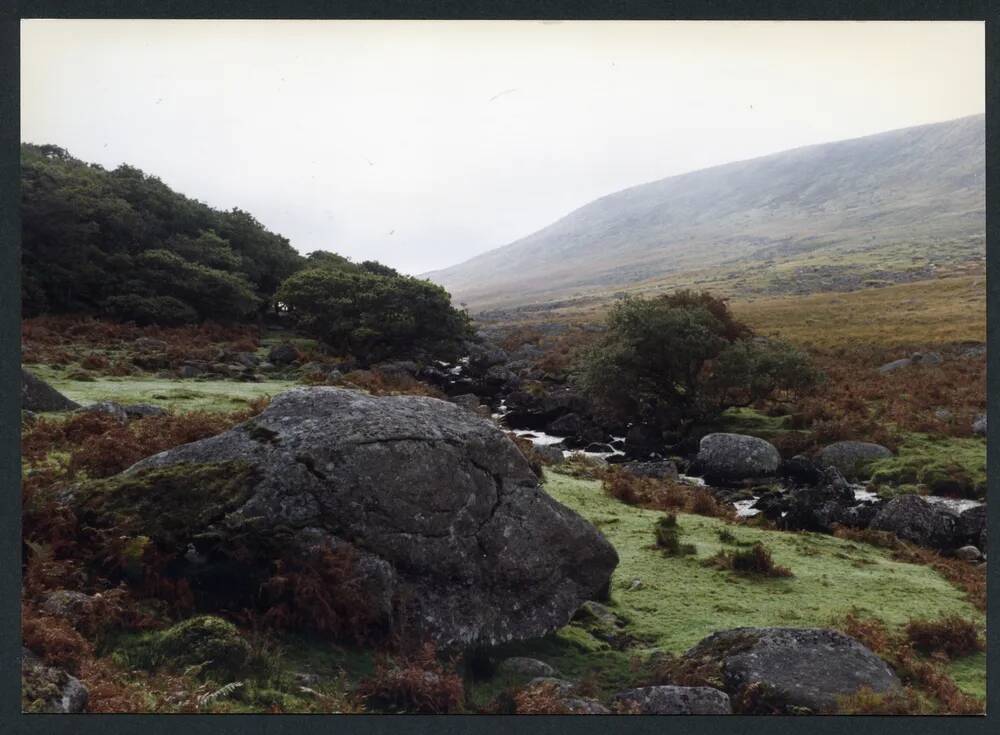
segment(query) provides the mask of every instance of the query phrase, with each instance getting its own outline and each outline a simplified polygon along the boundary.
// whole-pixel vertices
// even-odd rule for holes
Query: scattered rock
[[[913,365],[911,358],[902,358],[883,365],[878,368],[878,372],[885,374]]]
[[[636,424],[628,428],[625,440],[625,453],[629,458],[643,460],[653,456],[659,456],[665,451],[663,432],[655,426],[644,424]]]
[[[81,624],[93,614],[95,607],[95,599],[89,595],[81,592],[62,589],[49,592],[42,598],[41,605],[42,611],[50,615],[65,619],[75,628],[79,628]]]
[[[21,655],[22,695],[22,712],[69,714],[84,712],[88,699],[88,690],[79,680],[61,669],[48,666],[29,650],[22,646]]]
[[[551,445],[535,446],[534,450],[543,460],[549,464],[556,465],[563,463],[566,459],[563,453],[563,449],[559,444]]]
[[[658,479],[675,481],[679,479],[679,474],[675,462],[663,460],[665,461],[630,461],[621,464],[622,468],[637,476]]]
[[[972,425],[972,430],[974,434],[981,436],[987,436],[987,414],[980,414],[975,420]]]
[[[508,675],[532,679],[540,677],[556,677],[557,673],[555,669],[547,663],[537,659],[526,657],[513,657],[502,660],[497,668],[498,672]]]
[[[846,479],[866,479],[869,475],[867,470],[869,465],[876,460],[892,457],[892,453],[888,448],[874,443],[857,441],[840,441],[829,445],[822,449],[818,457],[818,464],[824,467],[835,467]]]
[[[729,696],[721,690],[709,687],[690,687],[661,685],[628,690],[614,695],[613,700],[635,708],[638,714],[649,715],[724,715],[733,713]]]
[[[943,363],[943,359],[939,352],[930,352],[928,353],[913,353],[910,358],[913,364],[917,364],[929,366],[936,366]]]
[[[288,365],[295,362],[300,358],[300,354],[297,348],[292,344],[288,342],[283,343],[273,346],[268,353],[267,361],[275,365]]]
[[[498,427],[450,403],[422,396],[371,396],[357,391],[323,387],[294,389],[280,395],[257,417],[220,435],[172,449],[142,461],[115,478],[103,481],[102,501],[90,506],[86,489],[80,489],[75,505],[90,524],[120,524],[113,514],[116,487],[145,536],[177,548],[196,540],[201,555],[225,557],[225,535],[236,533],[248,542],[279,543],[288,529],[315,527],[354,545],[396,569],[399,591],[407,590],[409,620],[394,621],[445,646],[485,644],[541,636],[565,624],[582,602],[604,590],[617,563],[617,552],[593,526],[543,492],[522,454]],[[177,480],[178,473],[204,476],[186,507],[174,509],[176,492],[193,492]],[[179,528],[161,523],[161,518],[180,511],[194,518]],[[135,503],[129,493],[148,486],[143,503]]]
[[[73,410],[79,408],[79,404],[67,398],[43,381],[22,368],[21,409],[36,412],[63,411]]]
[[[769,628],[738,628],[714,633],[685,653],[680,662],[687,668],[716,672],[712,677],[732,699],[734,711],[745,714],[774,712],[781,713],[826,713],[835,711],[839,697],[851,695],[866,687],[876,693],[887,693],[901,688],[900,681],[885,662],[856,640],[836,631],[821,629]]]
[[[796,455],[791,458],[782,462],[779,468],[779,475],[794,485],[809,486],[819,484],[823,479],[822,470],[812,461],[803,455]]]
[[[960,548],[955,551],[955,556],[962,560],[972,562],[978,562],[982,557],[980,550],[976,547],[972,545],[968,545]]]
[[[714,433],[707,435],[701,439],[693,470],[704,475],[707,482],[723,482],[775,475],[782,460],[777,449],[767,441],[756,437],[729,433]]]
[[[871,524],[871,529],[894,532],[901,539],[923,546],[942,549],[952,547],[958,518],[950,513],[941,511],[918,495],[906,494],[892,499],[881,507]]]
[[[118,423],[125,424],[128,420],[128,415],[124,407],[119,403],[112,401],[101,401],[78,409],[78,412],[84,413],[100,413],[108,415],[114,418]]]

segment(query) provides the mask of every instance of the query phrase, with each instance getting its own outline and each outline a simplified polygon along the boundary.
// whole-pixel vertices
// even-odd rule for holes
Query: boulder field
[[[196,595],[206,600],[224,593],[219,580],[245,579],[249,586],[275,555],[304,554],[319,546],[352,546],[359,575],[385,623],[431,638],[441,646],[487,645],[539,636],[566,624],[582,603],[602,594],[619,559],[613,547],[590,523],[543,492],[522,453],[493,423],[449,402],[418,396],[375,397],[355,391],[324,387],[291,390],[278,396],[263,413],[223,434],[172,449],[141,461],[119,476],[77,488],[71,501],[88,524],[148,538],[158,549],[182,561],[175,572],[188,578]],[[228,553],[238,538],[240,554]]]

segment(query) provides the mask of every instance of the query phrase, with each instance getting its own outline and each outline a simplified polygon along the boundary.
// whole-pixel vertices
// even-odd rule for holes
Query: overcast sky
[[[176,190],[223,210],[240,206],[302,251],[333,250],[358,260],[374,258],[413,274],[444,267],[527,235],[601,195],[658,178],[800,146],[984,112],[984,27],[982,23],[686,22],[88,21],[33,20],[22,22],[22,141],[62,145],[77,157],[112,168],[125,161],[159,177]]]

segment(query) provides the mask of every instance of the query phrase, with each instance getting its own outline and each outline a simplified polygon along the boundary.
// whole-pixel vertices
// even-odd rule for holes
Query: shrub
[[[728,552],[722,551],[710,559],[706,563],[717,568],[730,570],[736,573],[750,576],[769,577],[789,577],[794,576],[789,568],[775,564],[770,551],[762,544],[758,542],[746,549]]]
[[[833,627],[858,640],[888,662],[906,686],[933,700],[908,714],[918,714],[928,712],[948,714],[981,714],[984,710],[984,702],[961,691],[939,660],[922,658],[905,632],[901,635],[893,634],[879,621],[863,618],[853,610],[841,618],[831,622]],[[904,706],[906,701],[913,705],[917,700],[903,692],[906,698],[901,705],[899,698],[885,701],[874,700],[862,693],[859,699],[848,698],[843,704],[848,714],[858,710],[860,714],[867,708],[885,707],[890,708]],[[957,628],[964,629],[964,625],[958,623]],[[944,638],[952,637],[949,632]]]
[[[377,708],[395,712],[434,714],[445,714],[461,712],[464,693],[462,678],[452,670],[448,670],[438,659],[435,647],[429,642],[413,652],[395,657],[383,655],[377,658],[373,675],[362,681],[357,690],[360,697],[368,704]]]
[[[276,298],[288,308],[290,317],[302,331],[322,341],[339,352],[355,355],[368,363],[395,357],[412,357],[422,353],[447,361],[457,357],[463,341],[472,335],[468,315],[453,308],[448,293],[441,287],[417,278],[321,268],[311,268],[295,274],[282,283]]]
[[[261,587],[265,610],[262,622],[276,627],[320,633],[360,643],[368,642],[378,622],[376,603],[365,590],[363,576],[357,568],[357,553],[353,546],[345,543],[335,548],[320,546],[314,548],[305,557],[275,561],[273,574]]]
[[[905,635],[915,649],[926,654],[937,654],[952,658],[962,657],[984,650],[984,644],[981,638],[978,627],[974,622],[957,616],[950,616],[939,620],[912,620],[905,626]]]
[[[566,704],[557,684],[553,682],[541,682],[525,687],[514,693],[514,713],[522,715],[549,714],[571,714],[570,709]]]
[[[717,419],[726,408],[751,405],[780,391],[795,392],[812,386],[819,378],[802,351],[777,340],[754,338],[749,328],[735,319],[724,301],[705,292],[681,291],[651,299],[625,297],[611,308],[607,321],[607,331],[598,342],[582,352],[574,373],[574,380],[586,394],[594,398],[603,408],[622,420],[636,421],[685,434],[695,423]]]
[[[675,514],[669,514],[660,518],[656,523],[654,529],[656,540],[656,545],[669,555],[691,555],[696,553],[696,547],[691,544],[680,544],[680,532]]]

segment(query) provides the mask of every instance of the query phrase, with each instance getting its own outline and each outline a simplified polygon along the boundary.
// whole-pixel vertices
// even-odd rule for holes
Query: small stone
[[[976,562],[981,559],[982,555],[979,549],[971,544],[960,548],[955,551],[955,556],[963,561]]]

